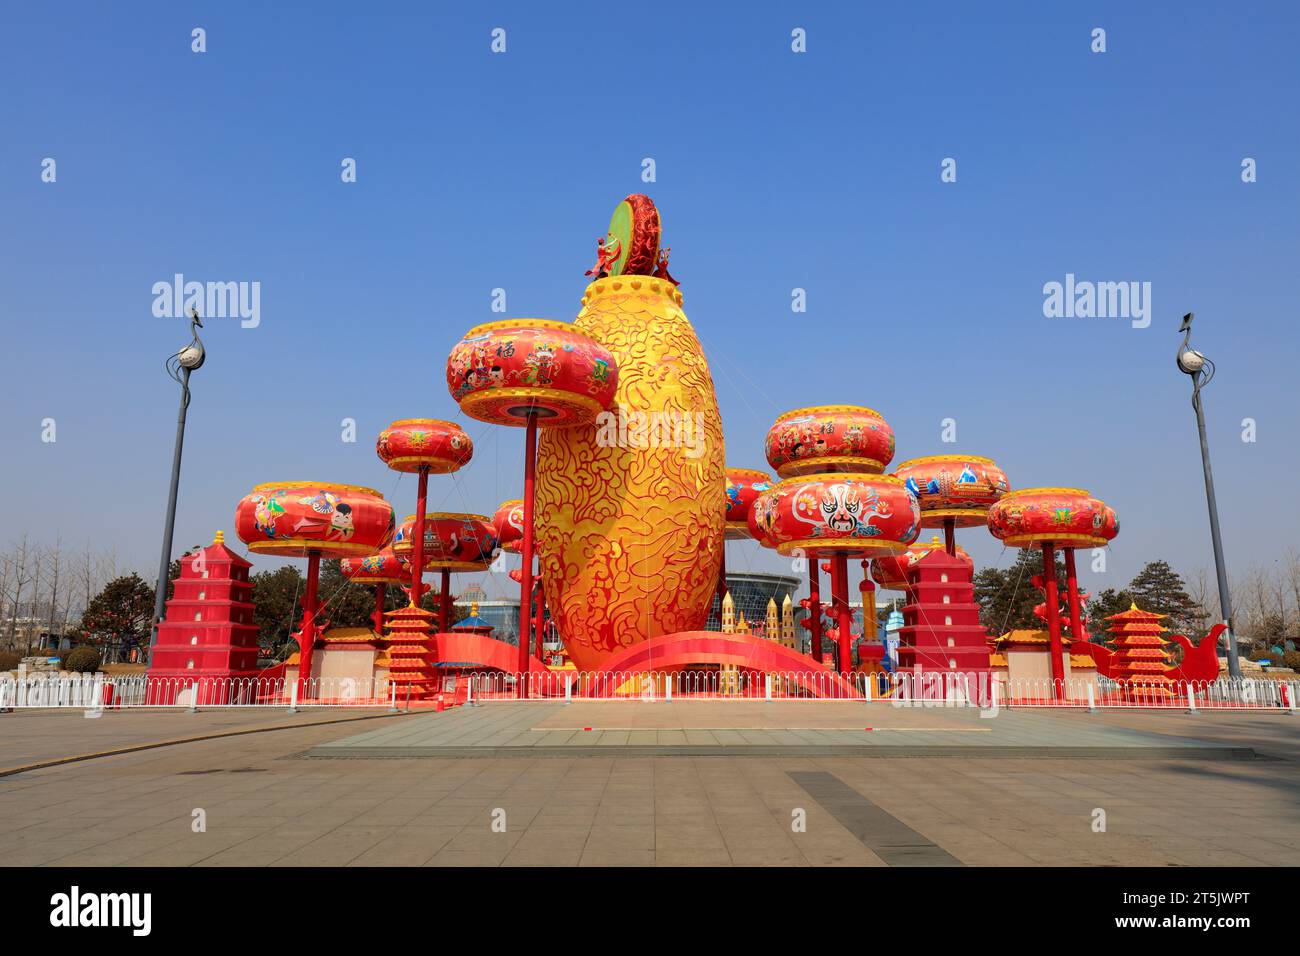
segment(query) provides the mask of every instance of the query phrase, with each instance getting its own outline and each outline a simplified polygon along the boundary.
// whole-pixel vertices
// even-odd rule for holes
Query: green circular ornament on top
[[[660,218],[654,203],[647,195],[633,193],[617,205],[612,216],[606,242],[608,246],[618,241],[619,255],[608,269],[609,276],[632,275],[652,275],[657,268],[660,236]]]

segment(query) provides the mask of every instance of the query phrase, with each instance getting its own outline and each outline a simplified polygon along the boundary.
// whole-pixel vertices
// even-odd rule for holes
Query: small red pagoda
[[[1144,696],[1172,697],[1171,681],[1167,675],[1166,642],[1161,635],[1167,632],[1158,622],[1168,616],[1139,609],[1132,602],[1130,610],[1106,617],[1110,624],[1108,630],[1115,648],[1109,679],[1126,684],[1135,692]]]
[[[936,548],[925,554],[907,569],[909,603],[902,608],[904,624],[899,630],[900,640],[898,655],[900,670],[945,671],[953,673],[988,675],[990,666],[988,637],[979,620],[979,605],[974,601],[973,566],[968,558],[950,555],[945,550]]]
[[[151,698],[160,703],[174,703],[177,696],[197,684],[197,705],[238,703],[241,693],[251,693],[251,687],[232,679],[256,677],[259,647],[249,575],[251,564],[225,546],[223,533],[218,530],[212,544],[182,557],[180,575],[175,579],[173,597],[168,600],[148,671]]]

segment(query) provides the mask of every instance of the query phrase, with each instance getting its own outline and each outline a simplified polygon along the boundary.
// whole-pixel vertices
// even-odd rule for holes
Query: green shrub
[[[0,651],[0,672],[16,670],[21,662],[22,655],[16,652],[6,651]]]
[[[70,672],[91,673],[99,671],[101,662],[100,654],[96,649],[82,645],[69,650],[63,657],[62,663],[64,669]]]

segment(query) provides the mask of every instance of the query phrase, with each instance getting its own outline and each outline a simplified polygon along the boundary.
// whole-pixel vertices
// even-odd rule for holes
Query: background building
[[[790,595],[795,604],[796,635],[801,637],[806,634],[797,624],[804,614],[795,595],[802,580],[794,576],[757,572],[728,572],[727,577],[727,586],[734,602],[737,620],[742,613],[756,633],[760,630],[764,630],[769,600],[775,600],[778,609],[782,606],[785,596]],[[722,625],[718,603],[715,598],[706,626],[706,630],[721,631]],[[769,637],[780,636],[764,634]]]

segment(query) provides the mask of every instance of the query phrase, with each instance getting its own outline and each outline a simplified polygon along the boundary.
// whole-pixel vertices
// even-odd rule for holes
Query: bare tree
[[[51,575],[51,581],[49,589],[48,616],[47,633],[53,638],[58,617],[60,577],[62,561],[61,556],[61,536],[58,536],[49,559]],[[54,643],[57,650],[58,641]]]
[[[24,534],[19,545],[15,548],[11,556],[13,589],[5,593],[10,602],[10,616],[6,639],[7,648],[15,649],[17,645],[16,632],[22,597],[26,587],[31,581],[29,564],[30,556],[28,536]]]

